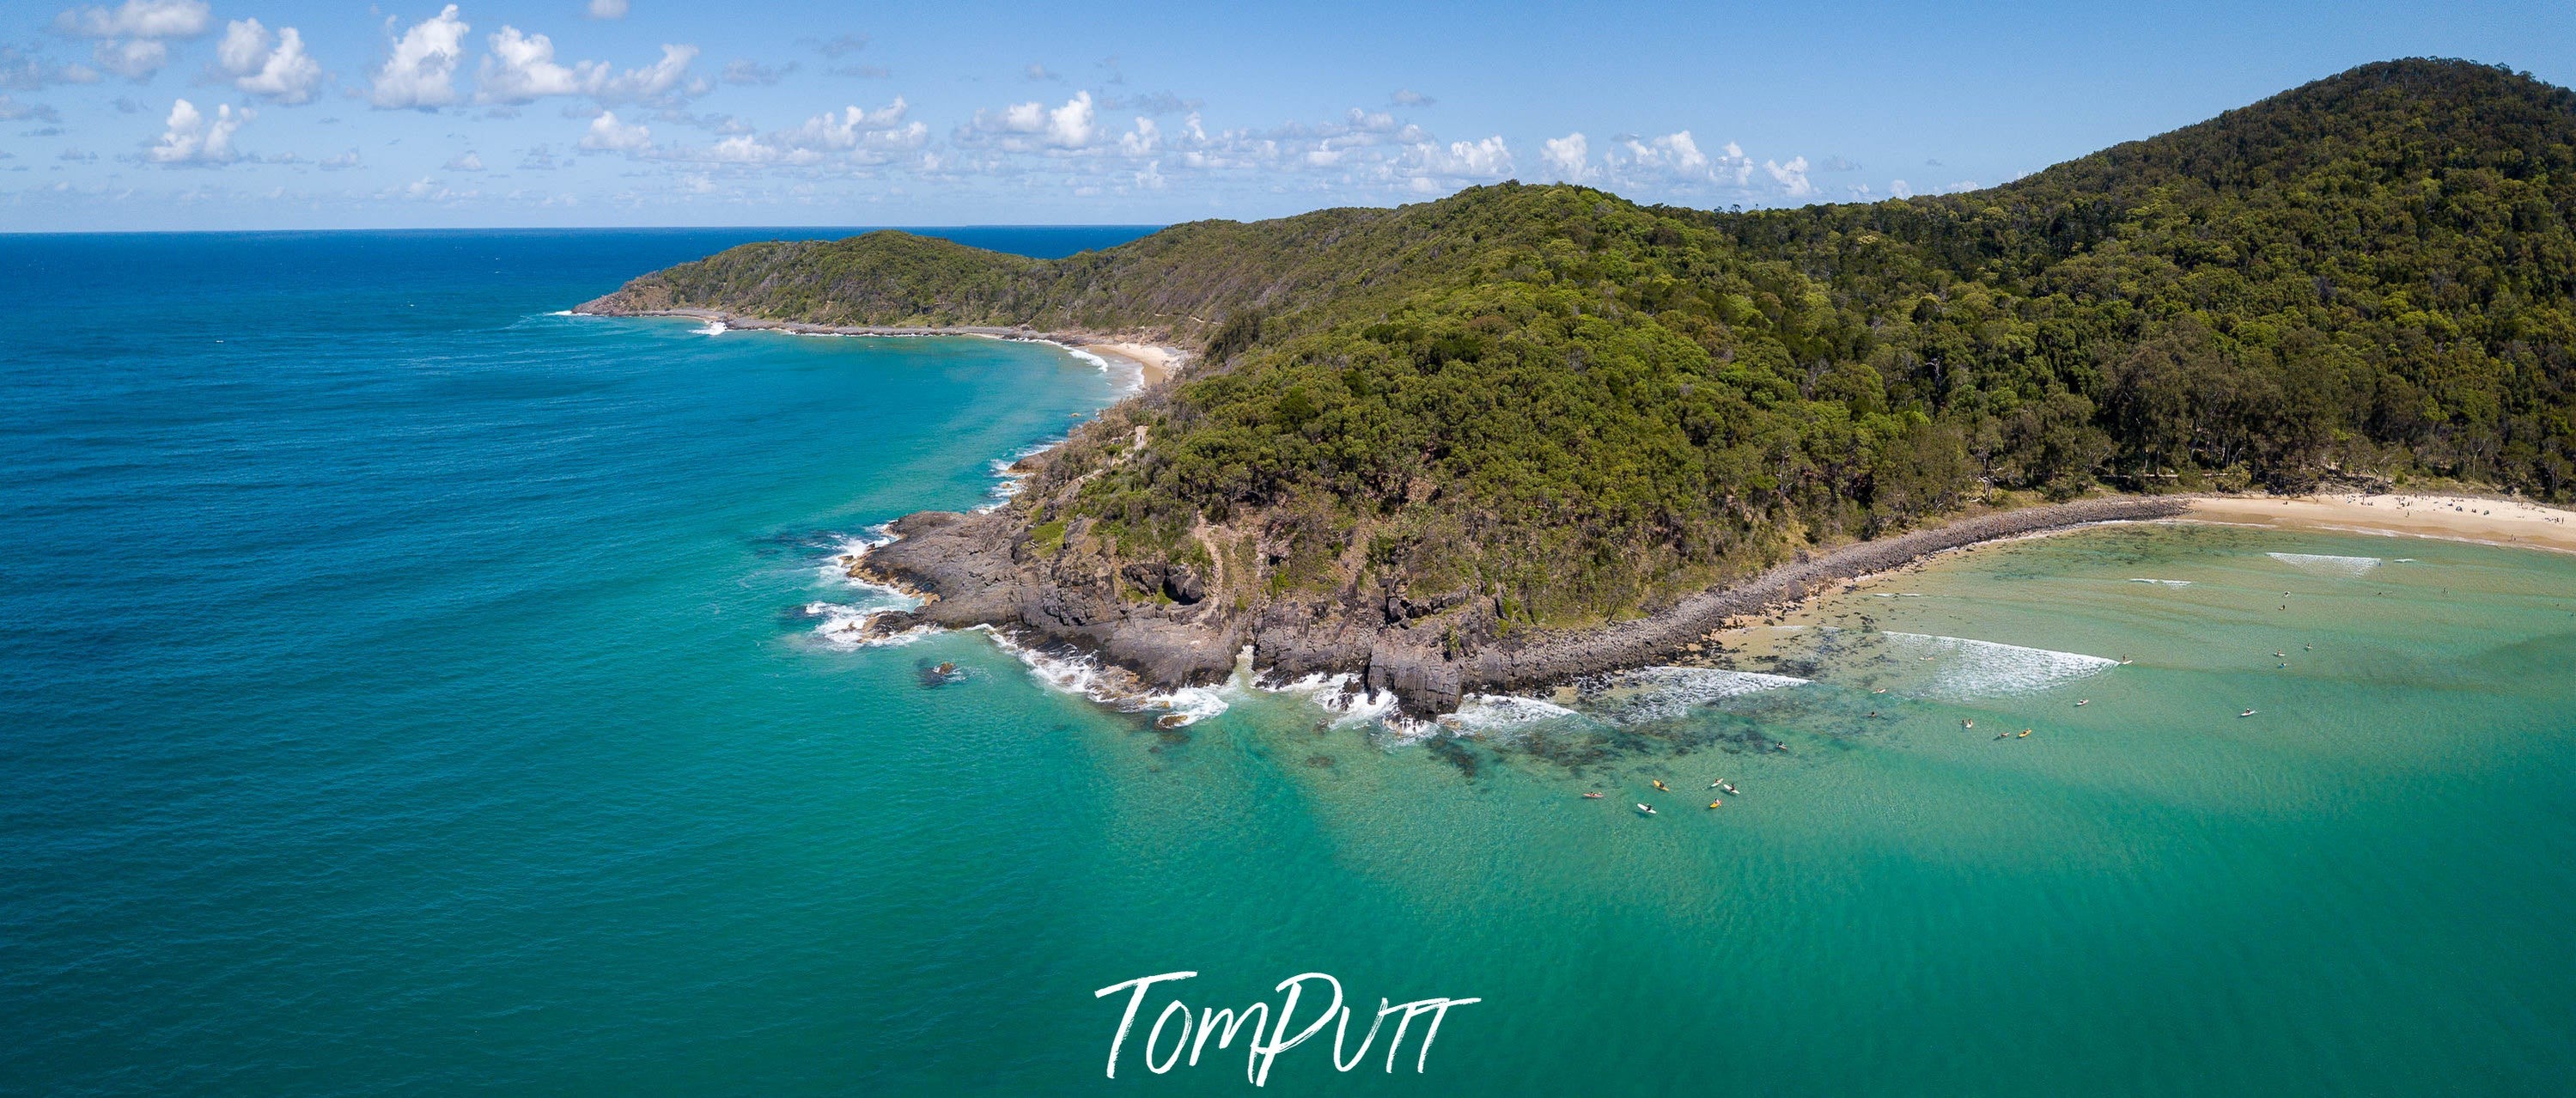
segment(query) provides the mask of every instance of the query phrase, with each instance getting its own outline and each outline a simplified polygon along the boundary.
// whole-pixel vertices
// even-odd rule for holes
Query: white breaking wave
[[[2382,563],[2382,558],[2270,552],[2267,556],[2313,574],[2341,578],[2356,578],[2367,573]]]
[[[691,330],[693,334],[699,334],[712,336],[725,334],[729,329],[726,323],[720,320],[711,320],[703,327]]]
[[[928,636],[935,631],[930,625],[917,625],[893,634],[871,635],[870,628],[874,619],[880,615],[903,607],[855,605],[817,601],[803,607],[804,614],[822,619],[813,631],[819,638],[836,647],[847,648],[891,647],[907,645]]]
[[[1231,707],[1221,694],[1222,687],[1189,687],[1156,696],[1162,707],[1171,711],[1164,721],[1174,726],[1183,726],[1222,714]]]
[[[1145,374],[1141,366],[1122,357],[1114,361],[1098,354],[1076,347],[1051,341],[1040,341],[1059,347],[1074,357],[1092,365],[1111,378],[1122,393],[1138,391],[1144,387]]]
[[[1022,461],[1047,452],[1063,444],[1063,439],[1027,447],[1008,458],[994,458],[989,465],[997,484],[988,490],[988,501],[974,509],[979,513],[997,510],[1003,507],[1024,490],[1026,481],[1031,474],[1014,468]]]
[[[2132,577],[2127,582],[2153,584],[2174,587],[2188,587],[2192,585],[2192,581]]]
[[[1933,661],[1935,677],[1927,692],[1932,697],[1956,700],[2034,693],[2067,681],[2093,675],[2118,665],[2116,660],[2084,654],[2025,647],[1957,637],[1891,632],[1880,634],[1891,647],[1903,654]]]
[[[909,644],[934,631],[929,626],[918,626],[884,637],[870,637],[868,630],[873,618],[887,611],[917,609],[921,600],[893,587],[853,577],[848,571],[871,552],[895,539],[882,525],[861,536],[846,539],[821,568],[825,584],[851,589],[856,597],[844,601],[816,600],[802,608],[807,615],[821,619],[814,632],[822,639],[838,647],[852,648]]]
[[[1397,699],[1392,692],[1374,692],[1360,686],[1356,677],[1347,673],[1328,675],[1318,673],[1293,680],[1275,682],[1253,681],[1254,687],[1267,692],[1300,696],[1337,717],[1331,723],[1335,727],[1381,721],[1396,711]]]
[[[1503,732],[1524,725],[1582,716],[1577,711],[1545,700],[1511,695],[1471,694],[1463,698],[1458,710],[1439,719],[1442,725],[1468,733]]]
[[[1156,722],[1159,727],[1181,727],[1224,713],[1230,706],[1223,694],[1234,688],[1233,682],[1217,687],[1190,687],[1168,692],[1147,689],[1132,673],[1103,663],[1091,654],[1057,655],[1034,649],[989,626],[974,626],[992,638],[993,642],[1019,659],[1043,684],[1125,712],[1163,712]]]
[[[1785,675],[1706,668],[1651,666],[1604,677],[1608,688],[1623,696],[1604,699],[1600,708],[1607,718],[1624,723],[1681,718],[1699,706],[1729,698],[1807,684],[1810,680]]]

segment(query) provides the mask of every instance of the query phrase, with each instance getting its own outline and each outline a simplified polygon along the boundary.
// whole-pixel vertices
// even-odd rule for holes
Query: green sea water
[[[1958,555],[1818,606],[1802,629],[1735,638],[1744,668],[1811,681],[1733,694],[1752,679],[1683,674],[1569,698],[1577,714],[1490,726],[1451,750],[1379,746],[1276,700],[1240,705],[1171,745],[1138,728],[1091,738],[1085,771],[1100,776],[1096,852],[1074,879],[1079,930],[1119,976],[1193,967],[1220,985],[1182,999],[1251,1002],[1263,978],[1321,968],[1367,996],[1482,995],[1443,1028],[1431,1070],[1447,1085],[1520,1094],[1598,1088],[1656,1093],[2225,1093],[2558,1092],[2576,1073],[2576,1005],[2566,927],[2576,901],[2576,557],[2435,542],[2180,525],[2111,527]],[[1284,1057],[1271,1085],[1346,1084],[1301,1049]],[[1049,1004],[1030,1003],[1030,1042],[1052,1034]],[[1193,1077],[1191,1091],[1243,1084]]]
[[[1278,1057],[1264,1089],[1280,1093],[1996,1094],[2567,1093],[2576,1077],[2576,556],[2418,540],[2161,525],[2115,526],[1944,557],[1729,641],[1717,667],[1636,675],[1533,701],[1478,701],[1457,728],[1403,729],[1241,684],[1187,700],[1212,715],[1180,729],[1055,688],[979,632],[856,649],[819,632],[874,599],[831,566],[870,527],[914,509],[987,503],[996,461],[1046,441],[1118,394],[1117,378],[1052,348],[978,340],[830,340],[550,315],[630,274],[730,242],[664,234],[340,234],[4,242],[42,314],[0,360],[19,399],[0,413],[11,504],[0,523],[0,1091],[35,1094],[1209,1094],[1250,1092],[1242,1040],[1157,1075],[1139,1049],[1165,1002],[1243,1009],[1298,973],[1331,973],[1363,1007],[1457,996],[1426,1058],[1420,1030],[1337,1073],[1328,1032]],[[1152,992],[1111,1079],[1104,1075],[1122,1004],[1096,989],[1175,970],[1200,974]]]

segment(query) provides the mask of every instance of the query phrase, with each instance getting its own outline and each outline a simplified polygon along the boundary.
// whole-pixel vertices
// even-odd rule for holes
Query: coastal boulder
[[[1196,566],[1186,563],[1175,563],[1166,568],[1162,583],[1162,591],[1176,602],[1186,605],[1196,604],[1206,597],[1205,581]]]
[[[1381,640],[1370,651],[1365,683],[1371,691],[1391,691],[1405,712],[1427,716],[1455,712],[1463,698],[1463,681],[1460,667],[1432,652]]]

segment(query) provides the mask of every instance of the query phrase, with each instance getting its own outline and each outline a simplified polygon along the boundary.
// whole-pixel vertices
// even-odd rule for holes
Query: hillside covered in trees
[[[641,278],[585,309],[609,314],[692,307],[823,324],[1013,324],[1045,330],[1152,330],[1206,351],[1184,378],[1114,408],[1045,460],[1014,513],[1017,560],[1105,581],[1141,611],[1186,599],[1200,616],[1292,605],[1424,629],[1452,656],[1527,630],[1626,618],[1828,542],[1882,535],[2004,490],[2060,500],[2104,488],[2148,493],[2439,475],[2564,501],[2576,481],[2576,93],[2476,63],[2411,60],[2368,65],[2168,134],[2111,148],[1993,189],[1947,196],[1737,213],[1641,206],[1586,187],[1501,184],[1402,209],[1338,209],[1262,223],[1189,223],[1107,251],[1042,262],[891,232],[828,243],[757,243]]]

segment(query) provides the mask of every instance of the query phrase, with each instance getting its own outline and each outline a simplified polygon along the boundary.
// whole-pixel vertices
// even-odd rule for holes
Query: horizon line
[[[826,223],[791,224],[787,223],[757,224],[539,226],[535,225],[273,228],[22,230],[0,230],[0,238],[151,235],[267,235],[339,233],[560,232],[598,232],[810,230],[901,231],[977,229],[1066,230],[1093,229],[1164,229],[1183,222],[1087,222],[1067,223],[830,224]]]

